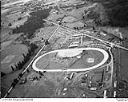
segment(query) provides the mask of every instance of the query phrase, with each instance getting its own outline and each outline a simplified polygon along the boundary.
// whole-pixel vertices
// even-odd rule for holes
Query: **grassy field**
[[[25,53],[23,54],[27,53],[28,49],[27,46],[23,45],[24,44],[20,44],[14,45],[12,44],[7,47],[2,51],[1,52],[1,60],[2,58],[1,65],[1,71],[5,73],[8,73],[12,71],[11,66],[12,65],[13,66],[14,65],[19,61],[23,60],[23,58],[22,54]]]
[[[128,81],[128,72],[127,74],[128,70],[128,51],[122,50],[120,50],[120,63],[121,65],[120,74],[123,80],[124,79]]]
[[[63,72],[49,73],[45,73],[43,77],[42,75],[40,78],[40,75],[34,71],[31,71],[29,74],[28,72],[26,76],[24,76],[27,80],[25,84],[19,84],[13,89],[11,93],[8,97],[15,97],[22,98],[20,97],[25,98],[23,97],[32,98],[44,98],[55,97],[55,94],[58,83],[59,85],[62,80],[63,82],[63,79],[61,79],[65,76],[63,76],[64,74]],[[29,79],[33,77],[38,77],[38,80],[31,80]]]

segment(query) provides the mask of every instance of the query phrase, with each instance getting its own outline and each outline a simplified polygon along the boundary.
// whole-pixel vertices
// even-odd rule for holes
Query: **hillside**
[[[105,8],[106,12],[108,15],[109,20],[111,21],[108,23],[112,26],[120,27],[118,26],[123,27],[124,27],[128,26],[128,0],[90,0],[93,2],[97,2],[102,4]]]

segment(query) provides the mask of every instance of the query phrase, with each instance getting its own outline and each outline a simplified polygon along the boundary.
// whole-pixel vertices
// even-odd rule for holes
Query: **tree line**
[[[13,66],[11,66],[12,71],[14,71],[22,69],[25,64],[29,61],[31,57],[34,53],[35,51],[38,47],[36,44],[32,43],[31,43],[29,48],[27,54],[22,53],[24,54],[22,54],[23,58],[23,59],[24,60],[20,61]]]

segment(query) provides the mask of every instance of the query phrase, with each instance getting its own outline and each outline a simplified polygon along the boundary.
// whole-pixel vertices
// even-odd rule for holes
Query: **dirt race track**
[[[105,50],[98,48],[78,48],[74,49],[69,49],[57,50],[46,53],[38,57],[34,62],[32,66],[34,70],[39,71],[47,71],[51,72],[62,71],[84,71],[89,70],[102,66],[107,60],[109,56],[107,52]]]

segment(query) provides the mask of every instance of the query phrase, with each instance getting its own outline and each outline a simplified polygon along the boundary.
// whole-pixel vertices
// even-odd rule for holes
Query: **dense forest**
[[[45,9],[43,10],[39,10],[35,12],[30,13],[30,15],[31,15],[28,19],[24,24],[25,25],[21,25],[21,26],[14,29],[13,28],[13,33],[20,33],[22,32],[28,35],[26,36],[29,38],[31,38],[34,32],[38,29],[42,27],[44,27],[45,20],[44,22],[43,19],[47,18],[49,15],[50,9]]]
[[[102,4],[103,5],[108,16],[109,21],[109,25],[117,27],[117,26],[120,27],[124,27],[128,26],[128,0],[92,0],[90,1],[97,2],[98,2]]]

